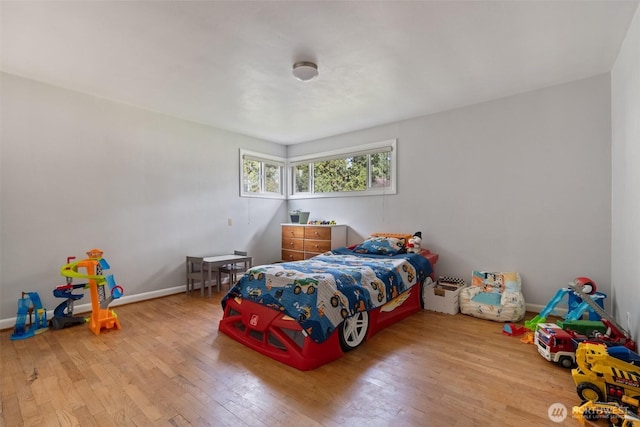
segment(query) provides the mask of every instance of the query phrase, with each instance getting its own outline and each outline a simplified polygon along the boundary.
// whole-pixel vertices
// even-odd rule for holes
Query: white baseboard
[[[113,301],[109,306],[112,307],[161,297],[175,294],[185,292],[185,285],[149,292],[129,296],[129,294]],[[0,319],[0,328],[1,330],[14,328],[16,317],[5,319]],[[91,303],[79,305],[74,305],[74,312],[79,313],[91,312]],[[526,304],[526,310],[531,312],[540,313],[545,306],[533,304]],[[565,308],[559,308],[553,311],[555,315],[562,316],[566,314],[568,310]],[[47,310],[47,319],[51,319],[53,316],[53,310]]]
[[[186,291],[185,285],[170,288],[133,295],[126,295],[112,301],[109,307],[113,307],[126,304],[152,299],[184,292]],[[17,317],[5,319],[0,319],[0,329],[12,329],[14,328]],[[92,311],[91,303],[85,303],[87,304],[75,305],[74,303],[74,314],[86,313]],[[47,319],[51,319],[53,316],[53,310],[47,310]]]

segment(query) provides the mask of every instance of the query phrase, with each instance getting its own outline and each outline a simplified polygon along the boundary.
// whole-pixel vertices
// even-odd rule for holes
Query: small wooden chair
[[[235,283],[237,279],[237,275],[244,273],[247,269],[247,261],[242,262],[227,264],[219,268],[218,272],[220,272],[218,276],[220,279],[218,283],[218,292],[221,288],[221,275],[226,273],[229,277],[229,288]],[[248,256],[246,251],[239,251],[235,250],[234,255]]]
[[[204,296],[204,290],[207,285],[207,280],[212,280],[208,276],[208,272],[204,265],[202,257],[195,257],[187,256],[186,263],[186,276],[187,280],[186,289],[186,293],[188,294],[195,289],[195,284],[200,282],[201,292],[201,296]],[[209,282],[209,296],[211,296],[211,285]]]

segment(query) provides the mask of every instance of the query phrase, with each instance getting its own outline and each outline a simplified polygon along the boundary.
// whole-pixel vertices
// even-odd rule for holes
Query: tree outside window
[[[263,163],[265,182],[265,191],[269,193],[281,193],[281,171],[282,167],[277,165],[267,163]]]
[[[248,193],[260,193],[260,162],[257,160],[247,159],[243,161],[243,192]]]
[[[364,191],[367,187],[367,156],[356,156],[317,162],[314,165],[313,169],[314,183],[313,187],[315,193],[326,193],[356,191]]]
[[[391,184],[391,151],[381,152],[370,155],[371,178],[369,183],[371,187],[389,187]]]
[[[396,194],[395,176],[396,162],[396,139],[290,159],[290,160],[240,149],[241,197],[294,198],[334,197],[358,195]],[[286,182],[289,190],[284,191]],[[284,167],[288,163],[288,170]],[[284,175],[288,171],[288,178]]]
[[[241,196],[252,197],[285,198],[284,185],[284,168],[285,160],[271,156],[250,152],[246,150],[240,150],[241,174]]]
[[[292,159],[290,164],[291,178],[291,198],[325,197],[330,196],[352,195],[395,194],[394,170],[395,162],[395,140],[379,143],[356,147],[354,152],[343,150],[339,152],[321,153],[306,160],[299,159]]]
[[[307,163],[303,164],[300,164],[293,167],[294,173],[294,183],[295,187],[294,192],[299,193],[308,193],[310,188],[310,173],[311,163]]]

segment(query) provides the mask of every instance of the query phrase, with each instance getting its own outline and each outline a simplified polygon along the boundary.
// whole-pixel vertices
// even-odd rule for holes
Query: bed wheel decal
[[[364,342],[366,338],[369,325],[369,319],[368,312],[364,311],[357,313],[351,317],[347,318],[339,327],[339,333],[340,343],[343,351],[347,352],[356,348]]]

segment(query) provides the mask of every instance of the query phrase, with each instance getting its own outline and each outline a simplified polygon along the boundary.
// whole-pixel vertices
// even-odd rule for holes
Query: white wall
[[[184,285],[184,261],[187,254],[215,254],[246,248],[259,264],[279,259],[280,224],[286,217],[286,202],[279,200],[239,198],[238,156],[240,147],[282,156],[287,152],[283,146],[196,124],[39,83],[3,73],[1,77],[1,171],[0,320],[16,316],[17,300],[23,291],[37,291],[49,310],[63,301],[52,296],[53,287],[65,283],[59,271],[69,255],[86,259],[85,252],[94,247],[102,249],[116,279],[122,285],[126,297]],[[90,303],[88,293],[78,304]],[[227,226],[227,218],[233,218],[233,226]]]
[[[637,304],[640,287],[640,8],[636,13],[611,73],[612,89],[612,260],[613,310],[623,326],[629,326],[637,341],[640,336],[640,315]],[[627,325],[627,313],[630,313],[631,321]]]
[[[611,176],[610,80],[608,74],[592,78],[446,112],[289,147],[288,156],[303,155],[321,150],[398,138],[398,195],[289,201],[289,208],[310,210],[312,219],[333,219],[350,226],[349,243],[356,243],[374,231],[401,232],[423,231],[423,244],[441,255],[435,272],[469,279],[472,269],[515,270],[522,274],[525,299],[529,304],[544,306],[557,290],[578,276],[588,276],[597,282],[601,291],[610,292]]]
[[[50,310],[59,302],[50,293],[62,280],[58,271],[69,255],[81,257],[92,247],[102,248],[115,276],[129,296],[183,285],[184,256],[188,253],[218,253],[238,248],[248,248],[260,263],[279,259],[280,222],[285,221],[287,209],[302,208],[312,211],[312,218],[331,219],[350,225],[349,242],[356,243],[373,231],[423,232],[425,245],[441,254],[436,273],[468,278],[473,268],[521,271],[525,296],[529,304],[543,306],[557,289],[581,274],[595,279],[603,292],[610,293],[611,257],[611,170],[610,84],[608,74],[490,102],[307,143],[285,147],[2,74],[1,262],[0,319],[14,317],[19,292],[37,290]],[[288,208],[282,201],[238,198],[238,147],[279,155],[295,156],[339,147],[383,140],[398,137],[399,187],[398,195],[290,201]],[[234,227],[227,227],[227,217],[234,218]]]

